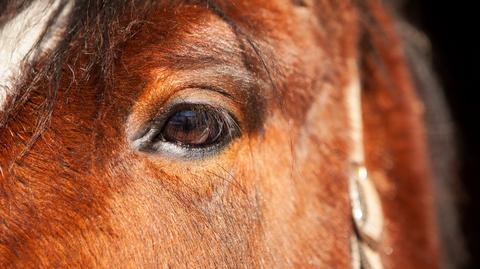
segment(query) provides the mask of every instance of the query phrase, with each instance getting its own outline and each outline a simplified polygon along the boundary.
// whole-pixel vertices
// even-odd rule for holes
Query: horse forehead
[[[53,48],[59,40],[58,34],[48,36],[45,40],[40,40],[51,18],[60,6],[62,0],[46,1],[37,0],[6,23],[0,30],[0,111],[1,111],[8,97],[15,93],[15,86],[21,77],[22,69],[27,67],[34,59],[43,55],[47,51]],[[52,27],[59,28],[62,20],[70,10],[68,4],[59,16],[61,16]],[[59,29],[51,29],[55,31]]]

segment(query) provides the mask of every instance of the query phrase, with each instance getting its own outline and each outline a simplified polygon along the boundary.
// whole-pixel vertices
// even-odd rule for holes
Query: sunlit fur
[[[385,218],[385,231],[380,248],[385,268],[438,268],[438,246],[433,213],[430,177],[423,134],[421,106],[412,87],[401,47],[385,9],[377,0],[356,1],[340,0],[298,1],[247,0],[241,1],[128,1],[91,1],[74,2],[64,38],[48,56],[39,58],[32,67],[24,70],[23,83],[8,101],[0,123],[0,268],[306,268],[350,268],[349,236],[353,234],[347,188],[348,158],[351,147],[344,90],[357,78],[362,81],[364,132],[367,167],[381,197]],[[241,135],[216,154],[200,159],[179,159],[159,153],[142,153],[132,147],[130,137],[175,98],[200,98],[220,106],[234,114],[242,131]],[[220,88],[228,94],[205,93],[204,87]]]

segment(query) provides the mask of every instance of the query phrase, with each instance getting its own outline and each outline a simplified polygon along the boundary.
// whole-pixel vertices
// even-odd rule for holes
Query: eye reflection
[[[197,107],[199,108],[181,110],[177,112],[168,119],[165,124],[162,131],[162,136],[165,141],[185,146],[198,147],[213,144],[218,140],[222,133],[224,128],[224,119],[221,118],[217,111],[203,107]]]

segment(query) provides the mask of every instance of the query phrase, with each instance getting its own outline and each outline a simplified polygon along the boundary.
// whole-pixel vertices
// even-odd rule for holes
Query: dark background
[[[479,87],[480,69],[477,65],[480,61],[479,53],[480,47],[479,42],[480,38],[479,23],[480,17],[479,8],[474,6],[478,1],[409,0],[408,0],[407,0],[404,12],[408,19],[429,36],[433,49],[434,68],[443,86],[448,104],[454,121],[459,152],[459,162],[458,172],[461,190],[458,200],[461,217],[461,225],[469,261],[462,268],[468,269],[480,268],[480,142],[480,132],[478,126],[480,122],[480,104],[477,98],[477,91]]]

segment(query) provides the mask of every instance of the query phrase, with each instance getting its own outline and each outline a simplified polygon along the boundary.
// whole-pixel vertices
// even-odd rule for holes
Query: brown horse
[[[390,15],[378,0],[324,0],[144,1],[56,0],[44,5],[45,1],[7,1],[0,4],[4,11],[0,18],[3,34],[36,12],[38,21],[30,22],[22,34],[14,35],[10,50],[17,53],[2,64],[0,151],[0,268],[352,268],[438,268],[440,260],[431,178],[424,134],[422,106],[412,85],[403,50]]]

